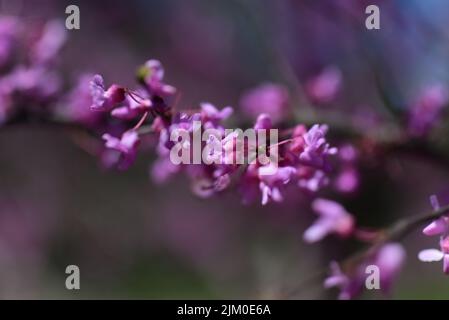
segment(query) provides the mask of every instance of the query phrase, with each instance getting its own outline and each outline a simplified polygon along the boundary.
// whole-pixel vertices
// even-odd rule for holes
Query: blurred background
[[[243,206],[237,193],[201,201],[191,194],[187,180],[181,176],[164,185],[156,185],[150,178],[150,164],[155,156],[151,151],[141,153],[135,165],[126,172],[106,171],[99,166],[98,161],[73,144],[68,136],[54,128],[30,125],[0,128],[0,298],[276,298],[283,289],[304,282],[319,269],[326,268],[331,260],[345,257],[356,249],[356,245],[331,237],[316,245],[304,245],[301,235],[315,218],[309,207],[310,197],[292,191],[285,202],[263,207],[258,203]],[[267,82],[284,86],[291,96],[283,118],[290,122],[301,116],[339,115],[344,123],[375,131],[379,122],[410,108],[425,88],[436,83],[447,87],[449,80],[449,2],[444,0],[396,0],[384,1],[340,0],[235,0],[223,1],[207,0],[49,1],[1,0],[0,14],[20,16],[26,23],[66,18],[65,9],[68,4],[78,4],[81,15],[81,29],[68,31],[68,40],[61,57],[61,68],[68,79],[89,72],[102,74],[108,82],[134,86],[135,69],[149,58],[157,58],[164,64],[167,81],[181,92],[179,107],[190,109],[207,100],[220,107],[230,105],[235,108],[234,121],[253,123],[254,115],[242,108],[242,96],[250,89]],[[320,195],[340,200],[364,227],[383,227],[399,218],[429,211],[428,196],[434,192],[449,202],[449,163],[431,161],[423,157],[399,154],[380,160],[366,157],[359,163],[360,181],[356,191],[336,196],[330,189]],[[418,250],[434,246],[434,240],[424,238],[418,230],[404,241],[409,256],[390,298],[449,299],[449,281],[435,264],[421,264],[416,257]],[[320,282],[308,283],[292,299],[335,298],[335,292],[323,290]],[[65,267],[72,264],[79,266],[81,273],[81,290],[71,292],[65,288]],[[365,7],[376,3],[381,9],[381,30],[365,29]],[[323,74],[331,77],[330,92],[324,97],[316,97],[312,89],[304,93],[299,88],[309,88]],[[446,121],[428,140],[448,150]],[[381,297],[378,293],[367,293],[361,298],[372,299]]]

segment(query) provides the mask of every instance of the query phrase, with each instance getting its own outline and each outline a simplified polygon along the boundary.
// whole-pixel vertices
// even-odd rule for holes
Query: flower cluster
[[[343,206],[336,202],[330,200],[317,198],[312,204],[313,210],[319,215],[319,219],[310,227],[304,232],[304,241],[311,243],[316,242],[323,239],[328,234],[334,233],[342,237],[347,237],[353,234],[355,223],[353,216],[345,210]]]
[[[423,250],[419,253],[418,258],[422,261],[426,262],[439,261],[443,260],[443,271],[445,274],[449,274],[449,216],[441,216],[441,217],[432,222],[427,226],[423,229],[423,233],[427,236],[440,236],[440,240],[439,243],[440,249],[429,249]],[[436,211],[440,209],[440,206],[437,197],[434,195],[430,197],[431,204],[434,210]]]
[[[160,62],[156,60],[149,60],[139,71],[140,87],[134,91],[116,84],[106,86],[101,75],[94,75],[90,82],[90,93],[92,97],[91,112],[107,112],[112,117],[126,122],[140,119],[136,125],[123,131],[114,130],[120,134],[107,133],[103,134],[106,148],[112,150],[119,154],[117,166],[122,169],[128,168],[135,159],[142,128],[149,125],[151,133],[158,135],[157,153],[158,157],[151,172],[156,182],[163,182],[169,179],[172,175],[181,171],[185,172],[191,179],[193,192],[204,198],[226,190],[235,179],[245,202],[252,201],[259,194],[263,205],[271,201],[282,202],[282,194],[287,185],[293,185],[313,193],[329,182],[328,174],[331,168],[328,158],[338,152],[326,141],[327,125],[315,125],[308,129],[303,125],[299,125],[287,131],[280,142],[273,144],[263,141],[265,151],[275,147],[279,152],[278,168],[271,168],[272,164],[265,164],[258,162],[236,163],[222,157],[236,158],[238,146],[236,132],[228,133],[223,124],[233,113],[232,107],[226,107],[220,110],[210,103],[201,103],[199,110],[177,111],[170,107],[166,100],[176,92],[175,88],[163,82],[164,70]],[[172,161],[170,155],[181,129],[193,136],[197,130],[213,129],[215,134],[210,134],[204,145],[208,146],[207,163],[179,164]],[[258,116],[253,128],[256,132],[263,129],[269,130],[274,128],[271,115],[262,112]],[[180,147],[190,156],[193,151],[191,143],[186,142]],[[253,146],[246,142],[244,148],[246,155]],[[266,174],[268,170],[273,170],[274,174]],[[200,123],[199,127],[195,127],[195,123]],[[115,128],[107,128],[112,132]]]
[[[30,36],[31,28],[15,17],[1,16],[0,22],[0,124],[22,113],[33,114],[41,114],[47,112],[48,106],[56,99],[61,87],[61,78],[55,68],[55,63],[57,59],[57,55],[64,43],[66,38],[65,27],[58,21],[51,21],[41,28],[36,39]]]

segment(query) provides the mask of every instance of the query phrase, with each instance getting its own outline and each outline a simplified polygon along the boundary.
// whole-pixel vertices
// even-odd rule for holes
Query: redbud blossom
[[[319,215],[319,219],[315,221],[313,225],[306,230],[303,237],[305,241],[311,243],[319,241],[329,234],[335,233],[340,236],[345,237],[349,236],[354,231],[354,219],[351,214],[348,213],[343,206],[336,202],[330,200],[318,198],[312,204],[313,210]]]

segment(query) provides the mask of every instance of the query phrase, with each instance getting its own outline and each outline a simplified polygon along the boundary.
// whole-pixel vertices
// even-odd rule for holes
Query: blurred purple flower
[[[334,67],[327,67],[318,75],[310,80],[306,84],[306,92],[311,100],[316,103],[322,104],[331,102],[336,96],[341,87],[342,83],[342,73],[338,68]]]
[[[279,122],[285,116],[289,102],[289,96],[288,91],[284,86],[271,83],[266,83],[249,90],[243,94],[240,100],[242,111],[252,118],[256,118],[259,114],[264,113],[269,115],[274,123]]]
[[[134,161],[136,157],[137,153],[137,148],[140,142],[139,137],[137,132],[133,130],[124,132],[120,139],[110,135],[111,134],[103,134],[102,138],[105,140],[105,144],[106,148],[112,149],[118,151],[121,155],[118,165],[117,163],[119,169],[124,170],[128,168]]]
[[[363,283],[363,278],[358,270],[354,276],[350,277],[344,273],[342,271],[338,263],[333,260],[330,265],[330,276],[325,279],[323,286],[327,289],[334,287],[339,287],[340,291],[338,298],[340,300],[347,300],[352,299],[359,295],[362,289]]]
[[[92,126],[97,123],[101,115],[100,113],[92,112],[90,108],[92,102],[92,98],[90,92],[90,80],[94,77],[90,74],[85,74],[80,76],[76,85],[67,95],[67,96],[63,98],[58,111],[65,117],[72,121],[77,122],[84,124],[88,126]]]
[[[439,120],[443,108],[447,105],[449,98],[449,92],[442,84],[437,84],[428,87],[423,90],[415,103],[412,105],[409,116],[408,127],[410,134],[414,136],[423,136],[427,134]]]
[[[329,143],[326,142],[325,136],[328,130],[328,126],[315,124],[303,137],[304,141],[304,150],[300,153],[299,158],[303,163],[319,168],[326,168],[326,159],[328,155],[333,155],[337,153],[338,149],[334,147],[330,147]]]
[[[380,289],[385,293],[389,293],[391,289],[392,285],[394,281],[398,275],[404,263],[406,257],[406,253],[402,245],[398,243],[389,243],[382,246],[378,251],[375,257],[373,264],[379,268],[380,272]]]
[[[313,225],[306,230],[303,237],[306,242],[313,243],[319,241],[329,234],[334,233],[340,236],[345,237],[349,236],[354,230],[355,223],[352,215],[347,212],[343,206],[336,202],[329,200],[320,198],[313,201],[312,206],[313,210],[320,216],[318,220],[315,221]]]
[[[342,146],[338,150],[338,156],[340,160],[340,168],[338,173],[335,179],[334,185],[337,191],[344,193],[351,193],[358,189],[359,183],[360,178],[358,169],[356,164],[358,157],[357,150],[351,144],[347,144]]]
[[[311,170],[308,168],[303,168],[298,171],[301,173],[298,179],[298,185],[299,187],[312,192],[315,192],[329,183],[329,178],[324,171],[320,170]]]
[[[146,62],[139,70],[139,77],[142,79],[150,93],[150,94],[159,96],[163,97],[172,95],[176,93],[176,88],[163,82],[164,74],[164,69],[160,61],[153,59]]]
[[[324,288],[338,287],[340,291],[338,298],[342,300],[354,299],[362,293],[366,276],[365,270],[368,265],[376,265],[379,269],[380,283],[380,290],[385,294],[390,293],[392,285],[399,273],[406,258],[406,254],[402,245],[398,243],[387,243],[381,247],[373,254],[365,258],[363,262],[356,266],[352,266],[348,272],[344,274],[337,262],[332,262],[330,266],[330,276],[324,280]]]
[[[181,166],[173,164],[169,157],[159,157],[153,164],[150,172],[153,180],[154,181],[159,184],[167,182],[170,178],[181,170]]]
[[[44,28],[42,35],[38,42],[33,46],[31,53],[31,59],[32,63],[37,65],[41,64],[45,64],[50,62],[55,59],[55,58],[64,44],[66,40],[67,36],[66,29],[63,23],[57,20],[54,20],[47,23]]]
[[[221,122],[227,119],[232,115],[233,111],[232,107],[228,106],[220,110],[217,109],[213,104],[209,103],[202,103],[200,106],[200,110],[201,120],[206,129],[209,128],[214,128],[218,127]]]
[[[441,250],[434,249],[430,249],[422,250],[418,255],[419,260],[426,262],[438,261],[443,260],[443,269],[444,273],[449,274],[449,218],[446,216],[442,216],[432,222],[423,229],[423,233],[428,236],[440,235],[440,246]],[[440,205],[438,199],[435,195],[430,196],[430,201],[433,209],[436,211],[440,209]]]
[[[430,236],[446,234],[449,232],[449,218],[446,216],[442,216],[432,222],[423,229],[423,233],[428,236]],[[435,194],[430,197],[430,201],[433,209],[436,211],[440,209],[440,207],[438,199]]]
[[[255,130],[268,130],[272,128],[272,119],[270,115],[266,114],[263,113],[258,116],[255,124],[254,127]]]
[[[8,88],[11,94],[14,93],[18,94],[25,98],[35,100],[35,102],[40,102],[45,101],[55,96],[59,92],[61,85],[61,81],[59,76],[57,73],[42,66],[27,67],[20,65],[13,70],[1,80],[2,84],[0,84]]]

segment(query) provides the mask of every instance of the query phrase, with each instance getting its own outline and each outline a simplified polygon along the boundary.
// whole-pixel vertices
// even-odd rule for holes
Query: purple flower
[[[165,96],[170,96],[176,93],[176,88],[170,85],[166,84],[162,81],[164,77],[164,69],[160,61],[152,59],[147,61],[144,65],[139,71],[139,75],[145,84],[150,93],[150,94],[164,97]]]
[[[417,100],[411,108],[409,116],[408,128],[411,135],[416,136],[423,136],[427,134],[439,120],[442,109],[446,106],[449,100],[449,93],[447,89],[440,84],[436,84],[426,88],[424,90],[420,95]]]
[[[135,96],[131,96],[132,94],[128,94],[122,104],[120,104],[115,108],[111,111],[111,115],[119,119],[125,120],[129,120],[133,119],[142,114],[150,110],[153,104],[149,98],[145,98],[145,92],[139,92],[139,97]]]
[[[342,272],[341,268],[337,262],[333,261],[330,265],[330,276],[325,279],[323,286],[327,289],[334,287],[339,287],[340,291],[338,298],[340,300],[347,300],[352,299],[359,295],[362,289],[363,283],[363,278],[361,270],[356,270],[356,274],[351,277]]]
[[[282,201],[283,199],[280,189],[284,185],[288,184],[292,177],[296,172],[295,168],[290,166],[282,167],[277,168],[272,164],[258,168],[258,175],[260,180],[259,185],[260,190],[262,194],[262,205],[265,205],[271,200],[278,202]]]
[[[252,118],[256,118],[259,114],[263,113],[267,114],[272,118],[273,122],[279,122],[285,114],[289,101],[289,95],[287,90],[284,86],[271,83],[266,83],[244,93],[240,100],[240,104],[243,111]]]
[[[134,161],[136,157],[137,153],[137,148],[140,142],[139,137],[137,132],[133,130],[124,132],[120,139],[109,134],[103,134],[102,138],[105,140],[105,144],[106,148],[114,150],[119,152],[121,156],[119,160],[118,168],[124,170],[128,168]]]
[[[353,233],[355,223],[352,215],[347,212],[343,206],[336,202],[329,200],[319,198],[313,201],[312,206],[313,210],[320,216],[316,222],[306,230],[303,237],[306,242],[313,243],[319,241],[329,234],[334,233],[340,236],[346,237]]]
[[[302,168],[297,172],[299,172],[298,183],[298,187],[307,190],[311,192],[316,192],[323,187],[329,184],[329,179],[325,172],[321,170],[315,170],[308,168]]]
[[[258,116],[255,124],[254,127],[255,130],[259,130],[263,129],[268,130],[272,128],[272,119],[270,115],[268,114],[263,113]]]
[[[151,176],[156,183],[161,184],[166,182],[174,175],[180,171],[181,167],[181,166],[173,164],[169,157],[165,156],[166,157],[159,157],[154,163],[151,169]]]
[[[445,216],[442,216],[432,222],[423,229],[423,233],[428,236],[440,235],[447,234],[449,231],[449,218]],[[430,196],[430,201],[433,209],[436,211],[440,209],[440,204],[439,206],[438,198],[434,195]]]
[[[337,287],[341,290],[338,298],[342,300],[352,299],[361,294],[367,274],[366,273],[366,267],[373,264],[379,268],[380,284],[380,289],[384,294],[388,294],[391,290],[392,285],[399,273],[402,267],[406,257],[405,251],[402,245],[398,243],[387,243],[378,249],[375,253],[365,257],[361,264],[350,267],[345,274],[336,262],[331,262],[330,269],[330,276],[325,279],[324,284],[325,288]]]
[[[326,160],[327,156],[336,154],[338,150],[334,147],[330,147],[329,143],[326,142],[325,136],[328,130],[328,126],[315,124],[308,132],[303,135],[304,144],[303,147],[303,151],[300,153],[299,158],[305,164],[319,168],[326,168],[327,165]]]
[[[45,64],[51,62],[56,56],[65,42],[67,37],[66,30],[63,23],[59,21],[54,20],[47,23],[44,28],[42,35],[38,42],[36,43],[32,49],[31,55],[31,59],[34,64]]]
[[[328,67],[315,77],[307,82],[306,87],[306,91],[309,96],[314,102],[319,103],[329,103],[334,99],[341,87],[342,81],[342,76],[341,72],[338,68],[334,67]]]
[[[341,146],[338,150],[338,156],[340,160],[341,167],[337,176],[334,183],[335,187],[339,192],[348,193],[354,192],[358,188],[359,184],[359,172],[357,168],[356,163],[358,157],[356,149],[352,145],[346,144],[348,145]]]
[[[80,76],[76,85],[68,94],[63,100],[59,107],[59,111],[62,115],[75,122],[79,122],[84,124],[88,126],[92,126],[96,124],[100,118],[102,114],[91,111],[90,107],[92,100],[90,93],[90,87],[89,83],[93,76],[89,74],[85,74]]]
[[[200,110],[201,117],[201,121],[205,129],[213,128],[217,128],[221,127],[220,122],[224,121],[230,117],[234,111],[231,107],[226,107],[220,110],[217,109],[213,104],[205,102],[200,105],[201,111]]]
[[[426,262],[438,261],[443,260],[443,270],[445,274],[449,274],[449,218],[446,216],[442,216],[432,222],[423,229],[423,233],[428,236],[440,235],[440,250],[436,249],[430,249],[422,250],[418,255],[419,260]],[[440,205],[436,196],[434,194],[429,198],[433,209],[436,211],[440,209]]]
[[[385,293],[389,293],[391,289],[393,283],[395,279],[399,273],[402,267],[406,257],[405,251],[402,245],[398,243],[389,243],[384,245],[380,248],[375,256],[373,264],[379,268],[380,272],[380,289]]]
[[[25,97],[36,100],[37,102],[44,101],[54,96],[60,90],[61,82],[58,74],[42,66],[31,67],[27,68],[23,66],[19,66],[2,79],[3,85],[7,86],[11,92],[19,93]]]
[[[101,75],[95,75],[92,79],[90,83],[90,90],[92,98],[92,102],[91,109],[97,111],[109,111],[125,99],[125,89],[116,85],[112,85],[105,91],[104,81]]]
[[[335,180],[335,188],[339,191],[343,193],[351,193],[358,189],[360,177],[359,176],[359,172],[355,166],[345,166],[338,175]]]
[[[197,196],[201,198],[207,198],[212,196],[226,189],[231,183],[231,179],[229,174],[225,174],[215,177],[208,175],[203,171],[199,175],[193,174],[194,178],[191,185],[192,192]],[[205,169],[204,167],[201,169]]]

